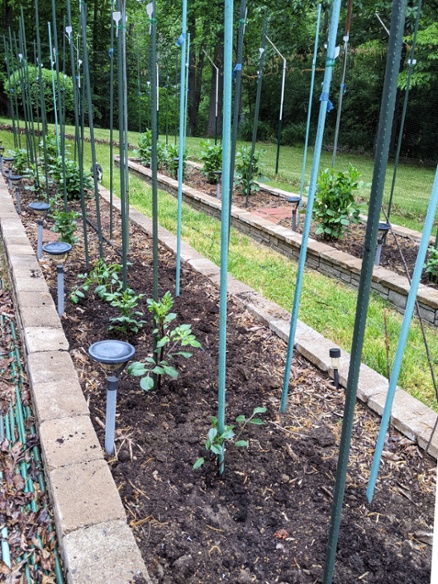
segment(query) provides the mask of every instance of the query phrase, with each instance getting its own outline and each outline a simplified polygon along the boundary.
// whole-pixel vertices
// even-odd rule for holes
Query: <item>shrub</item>
[[[255,150],[252,162],[251,172],[250,174],[251,158],[251,149],[247,146],[243,146],[236,154],[236,162],[235,166],[236,172],[236,176],[235,183],[236,187],[241,194],[245,194],[249,191],[250,194],[258,191],[260,187],[256,180],[257,179],[263,179],[262,173],[263,165],[261,160],[267,151],[263,150]]]
[[[438,250],[431,246],[428,250],[428,256],[425,265],[424,264],[425,271],[428,276],[430,281],[436,282],[438,279]]]
[[[214,173],[222,169],[222,144],[211,144],[209,140],[200,142],[202,149],[200,157],[203,162],[202,174],[205,176],[210,184],[217,183],[218,176]]]
[[[344,236],[346,230],[351,223],[357,224],[359,220],[359,206],[356,202],[354,196],[355,191],[359,189],[361,185],[358,180],[360,176],[359,170],[350,164],[347,172],[338,172],[333,168],[328,168],[321,172],[317,183],[316,198],[313,212],[313,216],[318,225],[315,231],[317,235],[321,234],[325,240],[336,240]]]
[[[80,200],[81,196],[80,179],[80,167],[74,160],[64,159],[65,169],[65,179],[67,198],[69,201]],[[53,164],[49,164],[49,171],[52,177],[58,184],[61,191],[64,189],[64,181],[62,165],[63,159],[61,156],[54,160]],[[83,173],[83,187],[84,191],[91,191],[93,187],[91,180],[90,173]]]

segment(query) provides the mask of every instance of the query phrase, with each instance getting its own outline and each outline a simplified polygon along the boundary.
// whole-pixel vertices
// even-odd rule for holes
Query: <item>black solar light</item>
[[[42,244],[43,226],[45,218],[47,213],[50,208],[50,204],[43,202],[36,201],[30,203],[29,207],[37,216],[38,229],[37,246],[37,259],[40,260],[42,255]]]
[[[61,317],[64,312],[64,265],[67,259],[68,255],[72,248],[70,244],[58,241],[49,243],[43,246],[43,251],[55,257],[57,261],[57,274],[58,296],[58,315]]]
[[[216,195],[217,199],[221,199],[221,183],[222,171],[214,171],[214,175],[215,174],[217,179],[216,186]]]
[[[380,263],[380,260],[382,247],[386,240],[387,235],[390,228],[389,224],[385,222],[379,222],[378,231],[378,237],[376,253],[374,265],[379,267]]]
[[[17,210],[18,214],[21,214],[21,182],[23,177],[20,175],[15,175],[9,174],[9,185],[11,189],[15,186],[15,192],[17,204]]]
[[[292,231],[296,232],[297,220],[297,212],[301,198],[298,196],[287,197],[287,202],[291,203],[292,205]]]
[[[337,389],[339,388],[339,361],[341,354],[341,352],[339,348],[331,348],[329,352],[330,357],[331,359],[331,363],[333,371],[334,379],[334,384]]]

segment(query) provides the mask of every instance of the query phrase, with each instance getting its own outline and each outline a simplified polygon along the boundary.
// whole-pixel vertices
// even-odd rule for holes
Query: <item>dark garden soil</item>
[[[418,243],[407,238],[398,236],[391,232],[387,237],[381,253],[380,265],[401,275],[406,276],[406,265],[410,276],[412,276],[418,251]],[[356,225],[351,224],[345,237],[335,241],[324,241],[319,235],[315,235],[316,224],[312,222],[310,236],[357,258],[362,258],[366,226],[363,222]],[[261,190],[249,196],[248,211],[254,211],[266,208],[272,208],[283,207],[290,208],[290,215],[292,211],[292,205],[284,198]],[[197,168],[188,165],[186,183],[195,188],[216,198],[216,185],[209,184],[205,178]],[[233,204],[245,209],[245,197],[234,189],[233,198]],[[437,289],[437,284],[429,281],[427,275],[423,272],[422,283]],[[291,229],[291,218],[285,218],[278,221],[278,224]],[[297,229],[297,233],[302,233],[304,218],[304,213]]]
[[[138,379],[123,373],[118,394],[116,455],[108,461],[153,582],[162,584],[229,582],[234,584],[259,583],[321,583],[337,461],[344,399],[343,391],[335,389],[330,380],[299,356],[294,358],[287,414],[278,414],[286,347],[284,343],[234,303],[229,303],[227,370],[227,422],[231,424],[238,414],[250,415],[255,406],[267,407],[264,426],[250,426],[243,437],[250,441],[247,449],[226,448],[225,473],[219,478],[214,460],[209,458],[203,447],[211,417],[217,411],[218,313],[218,291],[206,279],[182,267],[181,295],[174,303],[178,323],[190,323],[203,348],[194,350],[192,358],[178,362],[179,378],[165,381],[160,391],[142,392]],[[407,439],[393,430],[388,437],[373,504],[366,503],[365,492],[379,420],[362,405],[357,406],[334,583],[430,584],[431,546],[436,468],[434,462]],[[103,371],[88,358],[87,349],[94,342],[108,337],[108,319],[116,310],[91,296],[77,307],[67,300],[63,324],[96,430],[103,445],[105,410],[105,384]],[[126,337],[137,349],[136,359],[143,360],[151,351],[151,319],[144,300],[152,295],[152,264],[151,241],[144,233],[131,227],[129,285],[138,293],[145,293],[141,308],[148,323],[140,333]],[[85,271],[82,241],[78,241],[66,265],[66,290],[78,285],[77,274]],[[160,294],[174,290],[175,262],[172,255],[160,248]],[[56,269],[51,259],[40,262],[55,297]],[[34,217],[23,216],[31,240],[35,242],[36,227]],[[113,248],[105,245],[106,261],[120,261]],[[92,256],[97,257],[96,237],[89,231],[89,245]],[[206,456],[207,463],[195,472],[193,464],[199,455]],[[102,202],[103,226],[107,234],[108,206]]]

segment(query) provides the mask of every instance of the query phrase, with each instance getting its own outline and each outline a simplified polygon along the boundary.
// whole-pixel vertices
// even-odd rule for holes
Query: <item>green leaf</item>
[[[142,378],[140,382],[140,386],[143,390],[147,391],[151,390],[154,386],[154,382],[152,378],[153,377],[147,376],[143,378]]]
[[[179,355],[185,357],[187,359],[191,357],[192,355],[192,353],[180,351],[178,352],[176,352],[175,355]]]
[[[265,423],[264,421],[258,418],[254,418],[249,420],[249,423],[256,425],[264,425]]]
[[[196,460],[193,466],[193,469],[196,470],[200,468],[204,463],[205,462],[204,458],[201,457]]]
[[[139,362],[135,362],[131,364],[130,364],[128,368],[128,374],[135,376],[141,376],[145,374],[147,370],[146,369],[143,363]]]
[[[243,415],[238,415],[240,416],[236,417],[236,422],[238,422],[240,424],[245,422],[246,421],[246,417]]]
[[[212,444],[210,449],[214,454],[218,455],[218,456],[223,454],[223,445]]]
[[[231,428],[226,428],[220,437],[225,440],[229,440],[233,438],[235,434]]]
[[[208,439],[211,441],[209,442],[213,442],[216,437],[218,433],[218,430],[215,428],[210,428],[209,432],[208,433]]]
[[[235,441],[235,446],[238,447],[248,447],[248,442],[244,440],[240,440],[236,442]]]
[[[266,407],[257,407],[253,409],[252,415],[266,413],[267,409]]]

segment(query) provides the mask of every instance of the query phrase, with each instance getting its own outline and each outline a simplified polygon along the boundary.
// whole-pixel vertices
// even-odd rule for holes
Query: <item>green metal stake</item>
[[[322,6],[319,2],[317,9],[317,19],[314,49],[312,64],[311,82],[309,94],[308,112],[307,119],[306,132],[303,157],[303,162],[300,187],[300,197],[299,210],[301,207],[304,190],[305,176],[310,130],[313,97],[315,78],[317,56],[319,40],[319,35],[321,16],[321,10]],[[297,225],[299,225],[300,217],[299,211],[297,214]]]
[[[265,51],[267,27],[267,22],[266,7],[264,13],[263,29],[262,36],[261,47],[259,50],[260,54],[258,75],[257,84],[256,102],[255,107],[254,120],[252,136],[252,141],[251,154],[248,172],[248,182],[246,195],[245,206],[248,207],[253,167],[253,161],[255,150],[257,136],[259,112],[260,108],[262,83],[263,68],[265,57]]]
[[[109,52],[108,52],[110,60],[110,223],[109,228],[111,240],[113,237],[113,171],[114,167],[113,152],[113,133],[114,101],[114,20],[111,14],[111,42]]]
[[[405,310],[396,353],[391,373],[387,395],[374,455],[367,491],[368,502],[372,501],[386,434],[390,419],[392,406],[402,365],[403,356],[414,311],[417,293],[429,244],[429,240],[433,225],[438,201],[438,168],[437,170],[426,217],[424,223],[421,240],[410,288]]]
[[[65,30],[69,41],[70,51],[70,55],[74,101],[75,127],[75,140],[76,146],[75,150],[77,153],[79,166],[83,169],[83,153],[80,141],[79,128],[79,96],[77,79],[76,74],[76,61],[74,51],[74,46],[72,37],[73,31],[72,24],[70,0],[67,0],[67,20],[68,24]],[[89,260],[87,222],[83,180],[83,173],[80,171],[80,181],[81,205],[83,229],[84,245],[84,249],[86,268],[88,271],[90,265]]]
[[[335,0],[333,5],[329,33],[326,62],[322,92],[320,98],[320,107],[317,132],[308,197],[307,207],[298,266],[290,328],[281,401],[281,413],[286,413],[288,391],[293,350],[297,325],[299,308],[310,229],[319,168],[327,109],[333,69],[335,62],[335,48],[339,19],[341,0]]]
[[[357,390],[366,323],[378,230],[378,226],[382,201],[396,97],[398,73],[403,35],[407,0],[394,0],[392,11],[390,34],[377,141],[374,171],[371,192],[358,297],[349,372],[346,391],[346,398],[335,486],[323,584],[331,584],[333,575],[340,526],[342,506],[344,496]]]
[[[53,102],[54,111],[55,127],[55,132],[57,147],[58,156],[60,155],[59,146],[59,137],[58,116],[57,101],[56,96],[55,81],[55,77],[54,66],[57,59],[57,53],[54,49],[52,45],[52,39],[51,24],[52,23],[48,22],[49,52],[50,50],[50,65],[52,86]]]
[[[153,233],[153,299],[158,302],[158,204],[157,167],[157,143],[158,139],[157,114],[157,78],[155,64],[156,66],[156,4],[154,0],[146,8],[149,17],[151,42],[150,47],[151,77],[151,106],[152,138],[151,161],[152,185],[152,211]],[[155,339],[155,347],[158,338]]]
[[[220,285],[219,324],[219,366],[218,389],[218,430],[221,435],[224,431],[225,423],[226,367],[227,305],[227,283],[228,261],[229,224],[229,199],[228,195],[230,186],[231,148],[232,86],[232,61],[233,39],[233,0],[225,0],[224,31],[224,70],[222,143],[223,147],[222,170],[223,183],[222,188],[221,233]],[[219,473],[222,474],[224,470],[224,454],[219,456]]]
[[[176,273],[176,284],[175,295],[180,296],[181,252],[182,209],[182,186],[183,180],[185,129],[185,106],[186,66],[186,49],[187,41],[186,37],[187,23],[187,0],[182,0],[182,31],[180,36],[177,41],[177,46],[181,47],[180,80],[180,99],[179,144],[178,184],[177,231]]]
[[[412,45],[411,47],[410,56],[408,60],[408,73],[404,99],[402,114],[399,131],[396,155],[394,163],[394,170],[392,180],[386,221],[389,222],[392,208],[392,204],[398,167],[399,163],[402,142],[403,138],[409,95],[412,75],[414,67],[416,63],[415,56],[415,50],[422,5],[422,0],[419,0],[418,5]]]
[[[91,87],[89,73],[89,64],[87,40],[86,29],[87,31],[87,5],[83,3],[81,13],[81,20],[83,44],[84,75],[87,95],[88,119],[88,123],[90,135],[93,175],[94,188],[96,212],[96,218],[99,247],[99,255],[102,260],[103,256],[103,244],[101,224],[100,205],[98,181],[97,174],[95,171],[95,167],[97,162],[94,135],[93,111],[91,93]]]
[[[142,94],[141,90],[140,69],[140,62],[138,45],[137,44],[135,51],[136,49],[137,69],[137,78],[138,90],[137,88],[138,94],[138,129],[139,127],[138,131],[141,135],[142,129],[142,113],[141,100]]]
[[[237,145],[237,136],[239,120],[240,105],[241,93],[242,65],[244,38],[246,19],[246,0],[241,0],[240,4],[239,27],[238,32],[237,55],[237,62],[234,68],[235,78],[234,105],[232,128],[230,164],[230,177],[229,200],[229,222],[231,225],[232,194],[233,190],[235,161]]]
[[[203,51],[212,66],[215,70],[215,135],[214,133],[215,146],[217,143],[217,136],[218,122],[219,88],[219,68],[215,64],[206,51],[203,48]]]
[[[14,146],[15,150],[17,147],[17,140],[15,119],[14,100],[14,90],[10,88],[9,91],[9,100],[11,112],[11,116],[13,132]],[[5,36],[3,34],[4,48],[7,76],[8,79],[11,79],[11,72],[9,60],[9,53]]]
[[[343,101],[343,97],[345,92],[345,84],[348,56],[348,47],[350,30],[352,9],[352,0],[349,0],[348,4],[346,24],[344,38],[343,36],[344,43],[343,64],[340,87],[338,102],[337,114],[333,148],[332,163],[332,167],[335,166],[340,125]]]

